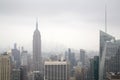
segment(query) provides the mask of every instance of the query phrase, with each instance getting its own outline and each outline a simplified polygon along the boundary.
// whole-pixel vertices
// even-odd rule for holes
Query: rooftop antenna
[[[105,0],[105,31],[107,34],[107,0]]]
[[[38,18],[36,18],[36,29],[38,29]]]

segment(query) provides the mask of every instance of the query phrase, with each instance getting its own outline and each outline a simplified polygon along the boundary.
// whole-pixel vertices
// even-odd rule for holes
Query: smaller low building
[[[43,77],[42,73],[39,71],[33,71],[33,80],[44,80]]]
[[[107,79],[105,80],[120,80],[120,72],[115,73],[111,72],[107,73]]]

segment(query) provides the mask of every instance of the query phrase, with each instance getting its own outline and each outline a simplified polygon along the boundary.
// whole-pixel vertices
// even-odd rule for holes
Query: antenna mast
[[[105,31],[107,34],[107,0],[105,0]]]

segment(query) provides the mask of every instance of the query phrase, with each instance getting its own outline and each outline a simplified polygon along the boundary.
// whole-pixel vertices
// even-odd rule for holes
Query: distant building
[[[27,68],[28,72],[34,71],[33,70],[33,59],[31,54],[28,54],[27,60],[28,62],[28,67]]]
[[[43,77],[43,73],[42,75],[40,71],[33,71],[33,80],[44,80]]]
[[[75,80],[85,80],[86,74],[85,68],[78,66],[75,68]]]
[[[26,66],[21,66],[20,69],[20,79],[23,80],[28,80],[27,70]]]
[[[44,66],[44,73],[45,79],[43,80],[69,80],[69,64],[65,61],[45,61]]]
[[[20,69],[12,69],[12,80],[21,80],[20,77]]]
[[[70,66],[70,76],[73,77],[74,75],[74,68],[73,70],[74,67],[77,63],[75,57],[75,53],[72,52],[70,48],[67,49],[69,50],[65,53],[66,59],[67,57],[67,62],[69,62]]]
[[[72,70],[76,63],[75,57],[75,53],[71,52],[71,49],[69,48],[67,53],[68,57],[67,61],[70,62],[70,69]]]
[[[15,42],[14,47],[14,49],[12,49],[12,54],[16,68],[20,68],[21,63],[20,56],[20,52],[17,48],[17,44]]]
[[[51,55],[50,58],[50,60],[55,61],[59,60],[58,59],[58,56],[56,55]]]
[[[85,64],[85,50],[81,49],[80,50],[80,61],[82,64],[83,67]]]
[[[0,55],[0,80],[11,80],[11,62],[10,57],[7,53],[3,53],[5,54]]]
[[[22,46],[21,58],[21,65],[24,66],[28,66],[28,52],[23,49],[23,48]]]
[[[75,69],[75,80],[81,80],[81,67],[79,66],[78,65]]]

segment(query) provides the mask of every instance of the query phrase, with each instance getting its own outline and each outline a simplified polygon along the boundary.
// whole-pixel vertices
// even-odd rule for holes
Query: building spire
[[[105,0],[105,31],[107,34],[107,1]]]
[[[36,30],[38,30],[38,18],[36,18]]]

